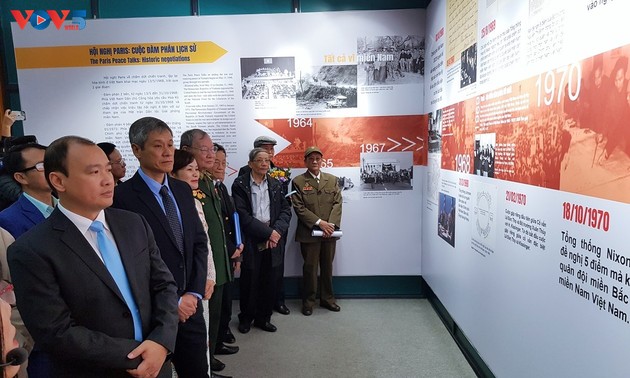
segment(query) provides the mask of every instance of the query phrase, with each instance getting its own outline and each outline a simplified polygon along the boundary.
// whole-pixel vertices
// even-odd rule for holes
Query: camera
[[[15,117],[14,120],[17,121],[22,121],[26,120],[26,112],[24,111],[12,111],[11,110],[10,115]]]

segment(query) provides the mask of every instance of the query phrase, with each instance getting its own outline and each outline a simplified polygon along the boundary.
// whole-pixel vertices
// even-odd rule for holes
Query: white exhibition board
[[[630,254],[625,236],[630,228],[630,131],[630,106],[628,60],[630,56],[630,34],[622,32],[630,10],[630,1],[482,0],[476,2],[456,0],[433,0],[427,10],[427,31],[425,109],[430,113],[429,152],[423,202],[423,236],[422,275],[496,377],[628,377],[630,366],[628,351],[630,347]]]
[[[228,188],[239,168],[245,164],[254,139],[263,134],[278,139],[276,165],[291,169],[294,176],[303,172],[302,153],[308,145],[317,144],[324,152],[326,171],[344,178],[343,235],[335,261],[335,275],[420,275],[420,223],[422,178],[418,170],[427,160],[422,131],[426,123],[423,102],[424,10],[397,10],[356,12],[88,20],[83,30],[21,28],[14,22],[12,26],[22,110],[26,111],[25,134],[35,134],[43,144],[64,135],[73,134],[115,143],[127,161],[129,175],[138,168],[126,135],[131,122],[145,115],[164,119],[174,131],[176,143],[187,128],[203,128],[228,150]],[[289,235],[285,275],[300,276],[302,259],[293,238],[293,225]]]

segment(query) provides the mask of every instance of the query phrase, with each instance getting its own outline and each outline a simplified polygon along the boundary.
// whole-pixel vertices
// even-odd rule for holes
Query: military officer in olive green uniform
[[[305,173],[294,178],[292,184],[292,190],[297,192],[290,197],[298,220],[295,240],[301,244],[301,252],[304,260],[303,271],[303,300],[302,313],[307,316],[311,315],[315,300],[317,289],[317,273],[319,264],[321,288],[320,306],[336,312],[340,310],[333,293],[332,280],[332,267],[335,251],[337,238],[332,238],[332,233],[340,227],[342,211],[342,198],[337,177],[320,171],[323,155],[319,147],[313,146],[306,149],[304,156],[304,161],[307,169]],[[313,229],[322,231],[324,236],[312,236]]]
[[[216,282],[213,293],[208,303],[209,309],[209,325],[208,329],[211,355],[210,363],[212,371],[221,371],[225,366],[222,362],[213,357],[217,343],[219,323],[220,319],[224,284],[233,280],[227,249],[221,210],[221,201],[209,172],[214,168],[215,152],[212,139],[205,131],[198,129],[191,129],[181,135],[180,148],[190,152],[194,155],[200,171],[199,190],[203,193],[200,198],[208,227],[208,235],[211,245],[216,272]]]

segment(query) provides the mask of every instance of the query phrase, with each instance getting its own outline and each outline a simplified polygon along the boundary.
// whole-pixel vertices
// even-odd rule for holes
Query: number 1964
[[[312,118],[290,118],[292,119],[287,119],[289,129],[290,128],[301,128],[312,127],[313,123]]]

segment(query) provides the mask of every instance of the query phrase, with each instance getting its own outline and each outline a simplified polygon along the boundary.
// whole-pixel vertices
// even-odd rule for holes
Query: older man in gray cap
[[[278,274],[276,278],[275,277],[277,298],[274,306],[274,310],[279,313],[285,315],[287,315],[291,312],[285,304],[285,297],[283,280],[284,278],[284,245],[282,249],[283,256],[281,264],[278,269]],[[254,140],[253,145],[254,148],[263,148],[269,155],[269,159],[272,160],[275,154],[275,146],[277,143],[276,139],[266,136],[259,136]],[[251,169],[248,164],[244,166],[238,171],[238,176],[242,176],[244,174],[251,175]],[[288,192],[288,186],[289,182],[288,179],[282,186],[283,192],[286,196]],[[270,160],[270,170],[273,170],[277,166]],[[283,235],[281,242],[286,244],[286,235]]]
[[[254,148],[262,148],[269,154],[269,158],[273,159],[275,152],[275,146],[277,143],[276,139],[266,136],[259,136],[254,140],[253,145]],[[251,174],[251,169],[248,164],[239,169],[238,176],[242,176],[244,174]],[[270,163],[270,169],[276,168],[272,160]]]

